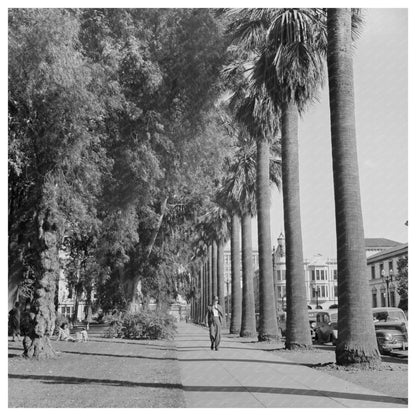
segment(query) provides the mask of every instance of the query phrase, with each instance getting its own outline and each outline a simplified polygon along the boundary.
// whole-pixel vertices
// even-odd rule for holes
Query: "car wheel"
[[[383,348],[383,345],[382,347],[381,343],[378,342],[378,347],[380,354],[385,355],[389,353],[389,351]]]
[[[321,344],[323,342],[322,337],[321,331],[317,330],[315,332],[315,341],[319,344]]]

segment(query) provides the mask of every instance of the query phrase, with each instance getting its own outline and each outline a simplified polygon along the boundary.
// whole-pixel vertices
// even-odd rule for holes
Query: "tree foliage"
[[[64,269],[70,285],[89,296],[94,288],[100,295],[99,300],[103,309],[124,308],[132,299],[138,281],[142,282],[142,293],[168,303],[178,292],[176,283],[188,275],[192,262],[187,250],[194,233],[192,222],[212,196],[219,181],[223,147],[228,140],[220,131],[214,105],[221,91],[219,76],[227,42],[220,23],[209,9],[9,9],[9,205],[9,298],[27,294],[36,303],[44,294],[38,291],[38,282],[47,274],[53,283],[57,281],[59,269]],[[44,223],[54,235],[54,254],[42,244],[40,229]],[[42,261],[47,250],[57,264],[49,275]]]
[[[408,256],[405,256],[397,261],[397,265],[398,273],[397,277],[398,281],[397,286],[397,290],[400,296],[400,300],[399,307],[407,312],[408,308]]]

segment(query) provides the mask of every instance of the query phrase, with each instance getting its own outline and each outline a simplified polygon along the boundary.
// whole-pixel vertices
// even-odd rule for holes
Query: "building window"
[[[393,261],[389,261],[389,273],[391,269],[392,271],[393,269]]]
[[[394,291],[391,291],[390,294],[390,307],[394,307],[396,306],[395,303],[395,295]]]
[[[334,297],[338,297],[338,289],[337,285],[334,285]]]
[[[281,271],[279,270],[277,270],[277,280],[279,281],[283,280],[281,278]]]
[[[382,264],[379,264],[380,278],[382,277],[384,269],[384,263],[380,263]]]
[[[315,270],[313,270],[311,271],[312,275],[312,279],[314,282],[315,278]]]
[[[381,307],[386,307],[386,293],[384,289],[381,293]]]
[[[376,277],[375,270],[375,266],[373,266],[375,265],[371,266],[371,279],[373,279],[373,281]]]
[[[286,280],[286,272],[285,274],[286,270],[282,270],[282,280]]]
[[[337,270],[333,270],[333,279],[336,280],[337,280]]]
[[[377,293],[375,292],[373,293],[372,294],[372,307],[375,308],[377,307]]]

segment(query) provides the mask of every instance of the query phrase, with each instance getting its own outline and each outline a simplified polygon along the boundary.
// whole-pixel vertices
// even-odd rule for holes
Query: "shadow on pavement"
[[[22,357],[22,355],[20,354],[13,354],[9,353],[8,356],[8,358]]]
[[[178,358],[177,360],[181,362],[207,362],[211,361],[216,362],[230,362],[251,363],[272,364],[287,365],[294,366],[292,365],[299,366],[305,366],[305,364],[301,363],[287,362],[273,361],[250,359],[242,359],[220,358],[204,358],[186,359],[182,359]]]
[[[73,351],[63,351],[60,353],[65,354],[70,354],[85,355],[98,356],[102,356],[116,358],[128,358],[139,359],[160,360],[176,360],[176,358],[162,357],[164,358],[148,356],[136,355],[120,355],[116,354],[98,353],[85,352]]]
[[[99,379],[81,378],[77,377],[61,376],[39,375],[27,375],[9,374],[9,379],[15,379],[26,380],[24,379],[37,380],[49,384],[94,384],[109,385],[119,387],[138,387],[161,388],[178,389],[182,389],[182,384],[166,383],[153,383],[137,382],[133,382],[122,380]]]
[[[220,392],[225,393],[240,392],[261,393],[289,395],[318,396],[354,400],[360,400],[396,404],[402,404],[406,405],[409,401],[405,398],[385,396],[381,396],[343,392],[335,392],[323,390],[295,389],[288,388],[245,386],[183,386],[177,383],[156,383],[134,382],[121,380],[99,379],[94,379],[62,376],[40,375],[25,375],[9,374],[9,379],[18,379],[22,380],[27,379],[37,380],[49,384],[97,384],[126,387],[164,388],[171,389],[179,389],[189,392]]]

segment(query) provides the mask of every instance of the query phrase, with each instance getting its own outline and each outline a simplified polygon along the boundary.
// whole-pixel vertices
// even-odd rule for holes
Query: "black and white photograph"
[[[7,80],[7,120],[3,111],[4,132],[7,124],[7,171],[1,177],[8,208],[1,217],[8,237],[2,249],[4,270],[8,274],[7,347],[7,384],[3,396],[7,409],[41,409],[46,408],[201,409],[238,414],[248,408],[315,409],[349,408],[380,412],[379,408],[410,410],[408,356],[411,335],[408,302],[409,213],[415,210],[408,178],[412,176],[412,120],[408,120],[412,69],[411,17],[413,10],[404,2],[347,8],[343,5],[279,8],[279,4],[241,1],[201,3],[87,2],[17,2],[2,7],[3,29],[3,81]]]

